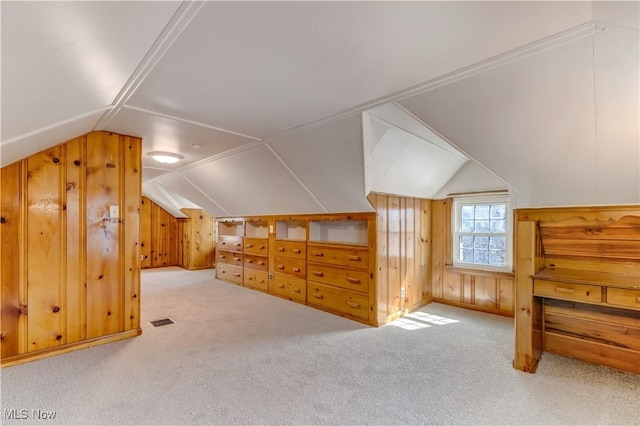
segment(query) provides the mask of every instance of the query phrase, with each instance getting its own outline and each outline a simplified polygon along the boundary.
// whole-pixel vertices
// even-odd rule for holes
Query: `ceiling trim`
[[[294,179],[303,189],[318,205],[325,213],[328,213],[329,211],[323,204],[292,170],[288,165],[275,151],[268,143],[263,144],[267,149],[281,164]]]
[[[126,109],[157,116],[201,127],[226,133],[245,138],[250,140],[257,141],[263,140],[260,138],[244,134],[230,130],[218,127],[195,121],[190,120],[175,116],[129,105],[121,105],[120,109]]]
[[[186,181],[205,197],[209,200],[227,216],[231,216],[229,212],[225,209],[217,202],[214,200],[204,192],[196,185],[186,177],[180,173],[180,177],[184,179]]]
[[[33,131],[18,136],[0,143],[1,146],[5,146],[17,142],[19,142],[26,138],[40,134],[45,132],[65,125],[84,118],[89,117],[100,112],[106,111],[112,108],[112,105],[107,105],[86,113],[67,119],[48,126],[43,127]]]
[[[120,107],[132,96],[140,85],[145,79],[182,33],[188,26],[192,20],[203,7],[206,2],[201,2],[183,1],[178,8],[153,44],[115,98],[112,104],[114,108],[106,112],[95,125],[94,130],[102,130],[118,112]]]
[[[321,119],[302,124],[267,137],[266,140],[279,135],[286,134],[294,130],[314,128],[347,118],[388,102],[395,102],[412,96],[430,91],[517,61],[533,55],[577,41],[587,37],[592,37],[595,33],[595,24],[593,20],[532,42],[511,50],[478,62],[392,94],[375,99]]]

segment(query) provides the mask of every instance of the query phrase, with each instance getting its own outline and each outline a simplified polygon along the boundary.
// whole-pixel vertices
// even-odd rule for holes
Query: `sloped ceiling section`
[[[640,203],[640,162],[638,66],[639,40],[637,29],[611,23],[597,23],[594,35],[552,48],[483,73],[400,101],[401,105],[426,122],[457,146],[511,184],[515,194],[517,207],[618,204]],[[638,15],[636,2],[628,12]]]

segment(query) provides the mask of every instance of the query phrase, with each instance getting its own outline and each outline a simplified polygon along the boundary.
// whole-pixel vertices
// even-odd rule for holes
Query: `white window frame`
[[[513,259],[513,243],[512,210],[509,195],[502,196],[478,196],[454,198],[453,202],[452,217],[452,252],[453,266],[462,268],[502,272],[512,272]],[[506,204],[506,210],[505,233],[473,233],[473,235],[485,236],[495,236],[506,235],[506,266],[502,267],[498,266],[464,262],[460,260],[459,236],[470,233],[461,232],[461,214],[462,206],[468,205],[485,204],[491,204],[494,203]]]

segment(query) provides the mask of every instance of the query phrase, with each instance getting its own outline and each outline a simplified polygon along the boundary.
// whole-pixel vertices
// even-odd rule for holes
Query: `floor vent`
[[[166,318],[164,319],[157,320],[153,321],[150,321],[150,325],[151,324],[155,327],[163,326],[166,325],[175,323],[170,319]]]

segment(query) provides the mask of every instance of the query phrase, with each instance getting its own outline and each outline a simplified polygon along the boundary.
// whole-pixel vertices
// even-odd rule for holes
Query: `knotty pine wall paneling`
[[[215,261],[215,218],[206,212],[200,209],[185,209],[180,210],[190,217],[182,224],[183,234],[183,258],[182,267],[189,269],[197,269],[212,268]]]
[[[151,211],[153,202],[146,197],[141,197],[140,222],[140,246],[141,268],[147,268],[151,267],[151,231],[152,227],[151,222]]]
[[[118,340],[139,334],[139,231],[141,139],[104,132],[92,132],[2,168],[2,199],[0,216],[2,303],[1,353],[3,366],[110,341]],[[119,206],[119,217],[110,217],[110,206]]]
[[[431,284],[429,278],[430,213],[431,209],[430,200],[377,194],[371,194],[367,197],[377,212],[377,235],[376,240],[377,262],[377,314],[378,324],[383,324],[427,304],[431,301]]]

